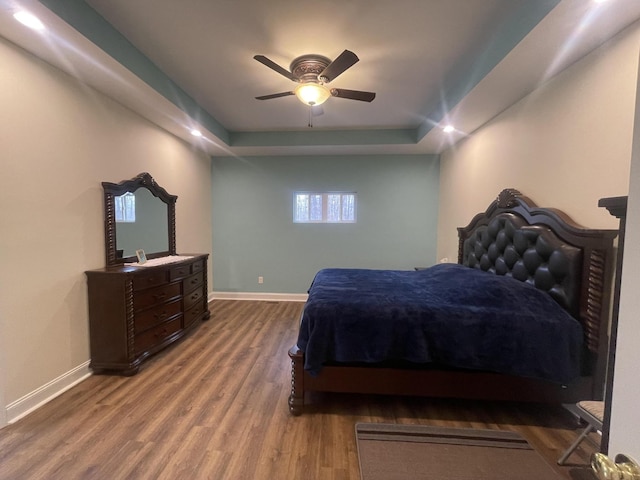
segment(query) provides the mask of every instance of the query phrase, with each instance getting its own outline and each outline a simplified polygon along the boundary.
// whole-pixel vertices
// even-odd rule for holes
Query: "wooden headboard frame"
[[[467,226],[458,228],[459,240],[458,263],[503,275],[509,275],[532,284],[547,292],[582,324],[585,335],[585,343],[588,357],[583,374],[594,376],[595,384],[604,386],[607,356],[610,295],[614,258],[613,242],[619,231],[586,229],[578,225],[565,214],[555,209],[537,207],[535,203],[515,189],[504,189],[483,213],[476,215]]]

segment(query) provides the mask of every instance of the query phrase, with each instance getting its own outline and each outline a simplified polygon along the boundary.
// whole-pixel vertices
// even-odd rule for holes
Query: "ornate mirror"
[[[178,196],[172,195],[156,183],[149,173],[144,172],[133,178],[117,183],[103,182],[105,215],[105,241],[107,266],[137,261],[136,250],[143,249],[148,259],[171,255],[176,255],[175,228],[175,203]]]

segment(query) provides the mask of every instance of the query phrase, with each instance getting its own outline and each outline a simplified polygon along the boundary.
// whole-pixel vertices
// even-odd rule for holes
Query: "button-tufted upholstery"
[[[528,225],[524,219],[513,213],[503,213],[496,216],[486,225],[479,226],[463,243],[462,264],[500,275],[506,275],[531,284],[540,289],[546,291],[562,306],[576,317],[579,311],[580,281],[582,258],[581,250],[561,241],[548,227],[540,225]]]

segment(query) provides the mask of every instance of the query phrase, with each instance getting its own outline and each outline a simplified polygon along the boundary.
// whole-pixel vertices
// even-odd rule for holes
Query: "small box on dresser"
[[[98,373],[118,373],[124,375],[134,375],[144,360],[182,337],[202,320],[210,318],[207,301],[207,254],[193,254],[180,261],[153,266],[118,265],[86,272],[88,284],[91,360],[90,367]]]

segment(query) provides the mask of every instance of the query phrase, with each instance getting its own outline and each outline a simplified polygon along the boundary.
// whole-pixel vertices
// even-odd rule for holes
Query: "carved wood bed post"
[[[597,355],[598,360],[593,366],[593,398],[598,399],[603,399],[606,379],[606,373],[608,341],[610,290],[612,271],[612,262],[606,257],[612,255],[612,251],[602,248],[593,248],[585,252],[588,256],[588,269],[584,273],[585,277],[583,281],[585,285],[583,289],[586,299],[584,310],[579,313],[583,319],[583,327],[585,331],[585,342],[588,349],[593,355]]]
[[[619,233],[616,258],[612,315],[610,329],[610,335],[607,356],[608,361],[607,364],[606,380],[604,398],[605,403],[602,434],[600,452],[608,454],[609,438],[609,433],[611,414],[611,408],[613,389],[613,377],[615,365],[615,354],[617,339],[621,276],[625,238],[626,222],[626,216],[628,197],[623,195],[622,197],[615,197],[603,198],[599,200],[598,206],[606,208],[610,214],[619,219]]]
[[[304,406],[304,355],[296,345],[290,349],[288,353],[291,360],[291,392],[289,398],[289,409],[291,414],[296,415],[302,414]]]

